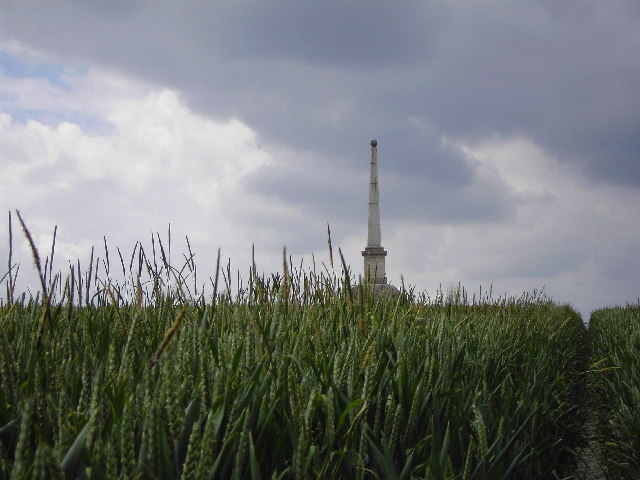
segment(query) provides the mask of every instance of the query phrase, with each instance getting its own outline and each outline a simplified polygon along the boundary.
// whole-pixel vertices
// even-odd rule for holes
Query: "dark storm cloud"
[[[249,2],[245,1],[222,3],[207,9],[204,14],[192,17],[203,40],[210,44],[224,46],[222,52],[230,58],[285,58],[300,62],[342,67],[348,69],[378,69],[393,66],[400,67],[423,55],[427,47],[427,42],[416,42],[416,38],[424,38],[428,19],[428,9],[415,2],[408,3],[409,8],[399,8],[390,2],[371,2],[366,4],[331,0],[324,2]]]
[[[280,162],[272,167],[258,170],[248,175],[243,182],[246,189],[266,197],[275,196],[286,205],[294,205],[304,210],[306,214],[316,215],[321,218],[326,217],[327,212],[340,212],[341,219],[347,221],[356,221],[362,218],[362,211],[366,206],[366,187],[367,177],[348,167],[341,171],[341,176],[335,176],[335,170],[327,170],[319,159],[303,158]],[[359,188],[353,188],[357,181],[360,185]]]
[[[640,27],[637,3],[584,1],[528,3],[514,2],[410,2],[399,5],[388,2],[268,2],[248,1],[201,3],[186,6],[172,2],[122,2],[108,9],[98,1],[55,3],[5,2],[2,27],[6,34],[41,49],[75,57],[78,61],[108,65],[184,91],[192,107],[217,117],[236,116],[258,131],[265,142],[314,151],[332,162],[338,157],[360,162],[369,139],[375,135],[394,159],[393,170],[396,176],[426,174],[446,190],[474,184],[474,174],[469,164],[439,147],[442,136],[470,142],[493,134],[526,136],[560,159],[577,164],[596,181],[640,185],[640,147],[636,128],[640,123],[640,39],[636,33]],[[475,197],[469,197],[469,208],[480,205]],[[285,195],[275,181],[273,195]],[[494,201],[485,202],[486,207],[497,208]]]

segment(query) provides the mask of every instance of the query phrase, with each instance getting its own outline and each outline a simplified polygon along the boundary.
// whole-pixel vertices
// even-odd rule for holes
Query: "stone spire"
[[[387,253],[381,245],[380,213],[379,202],[378,174],[377,165],[377,142],[375,139],[371,141],[371,157],[370,174],[369,197],[368,226],[368,233],[367,246],[362,252],[364,259],[364,274],[366,279],[371,283],[381,285],[386,284],[385,259]]]

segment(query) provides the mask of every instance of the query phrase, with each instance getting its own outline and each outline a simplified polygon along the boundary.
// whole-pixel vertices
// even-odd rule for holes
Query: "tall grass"
[[[598,426],[601,436],[606,469],[612,478],[637,478],[640,470],[640,385],[640,305],[602,309],[592,313],[590,323],[590,332],[594,363],[591,368],[599,373],[593,380],[597,402],[597,412]]]
[[[576,312],[537,295],[494,300],[489,297],[469,300],[461,289],[433,299],[406,291],[392,299],[376,298],[369,287],[357,284],[346,267],[338,275],[293,267],[285,253],[282,273],[260,277],[252,265],[246,285],[239,279],[233,288],[230,263],[213,273],[214,296],[207,298],[194,280],[196,270],[191,253],[180,270],[171,266],[159,237],[150,257],[138,243],[128,263],[118,254],[125,280],[119,284],[111,279],[109,260],[93,260],[84,274],[75,264],[63,282],[60,274],[45,287],[46,298],[20,296],[0,306],[0,478],[330,478],[527,479],[560,478],[573,470],[572,450],[579,440],[580,419],[578,415],[584,326]],[[39,330],[48,302],[50,298],[50,323],[40,335]]]

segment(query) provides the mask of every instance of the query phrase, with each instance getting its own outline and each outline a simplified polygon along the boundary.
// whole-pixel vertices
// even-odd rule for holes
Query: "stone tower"
[[[377,157],[377,142],[374,138],[371,142],[370,182],[369,189],[368,228],[368,234],[367,245],[362,252],[364,260],[364,271],[365,279],[370,283],[376,285],[386,285],[385,260],[387,253],[381,245],[381,235],[378,180]]]

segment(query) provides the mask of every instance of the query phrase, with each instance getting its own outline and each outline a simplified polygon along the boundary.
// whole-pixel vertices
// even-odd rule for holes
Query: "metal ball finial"
[[[371,140],[371,147],[375,148],[376,146],[377,148],[377,141],[378,140],[375,139]]]

